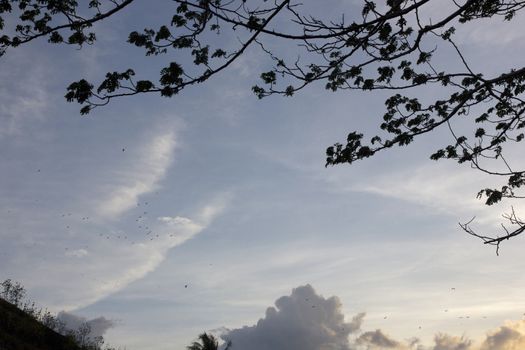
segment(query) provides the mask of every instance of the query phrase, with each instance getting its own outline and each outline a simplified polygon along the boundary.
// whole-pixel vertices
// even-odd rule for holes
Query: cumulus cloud
[[[381,330],[363,333],[358,339],[358,341],[364,338],[368,341],[368,345],[367,349],[388,349],[403,350],[407,349],[424,350],[520,350],[525,349],[525,321],[521,321],[509,322],[493,331],[488,332],[484,339],[475,341],[469,338],[464,335],[460,336],[451,335],[443,333],[437,333],[434,337],[434,344],[427,346],[422,345],[415,337],[413,342],[399,342],[384,336]]]
[[[525,349],[525,321],[521,321],[509,322],[493,331],[488,332],[485,339],[476,342],[464,336],[456,336],[440,333],[437,334],[434,338],[434,344],[431,348],[419,347],[418,350],[490,350],[520,350]]]
[[[421,350],[520,350],[525,349],[525,321],[518,321],[516,322],[508,322],[504,325],[493,331],[488,332],[485,339],[475,341],[465,336],[457,336],[444,333],[438,333],[433,337],[434,344],[427,346],[422,345],[415,337],[413,341],[406,342],[402,342],[391,339],[380,330],[373,332],[365,332],[357,339],[356,343],[360,345],[366,345],[366,349],[385,349],[406,350],[410,349]]]
[[[265,317],[259,320],[256,325],[231,330],[222,335],[223,340],[232,342],[232,350],[244,349],[259,350],[288,350],[292,349],[311,350],[351,350],[349,336],[360,329],[364,314],[358,314],[349,322],[345,322],[344,316],[341,309],[341,303],[337,297],[331,297],[327,299],[317,294],[310,284],[293,289],[291,295],[279,298],[275,303],[275,307],[268,307]]]
[[[496,330],[488,334],[485,340],[482,344],[480,350],[518,350],[525,349],[525,321],[521,320],[516,322],[509,322]]]
[[[75,331],[79,330],[82,326],[87,325],[89,328],[90,333],[86,336],[93,340],[100,337],[103,337],[107,330],[115,326],[115,322],[104,317],[99,317],[92,319],[88,319],[84,317],[73,314],[65,311],[61,311],[57,316],[58,320],[64,324],[65,329],[71,331]]]
[[[442,333],[438,333],[434,338],[434,342],[435,344],[432,348],[432,350],[466,350],[471,349],[472,341],[463,336],[459,337],[446,334]]]
[[[365,345],[369,349],[399,349],[402,344],[395,340],[384,334],[382,330],[378,329],[374,331],[369,331],[362,334],[357,338],[356,343],[360,345]]]
[[[525,349],[525,320],[509,322],[493,331],[487,333],[484,339],[473,340],[464,335],[458,336],[439,332],[435,334],[432,344],[425,345],[416,337],[405,340],[398,340],[379,329],[368,331],[362,329],[365,313],[359,313],[347,322],[342,311],[341,301],[335,296],[327,298],[317,294],[310,284],[293,289],[291,295],[278,298],[274,306],[267,309],[264,317],[260,319],[255,325],[234,329],[223,329],[220,336],[225,343],[231,342],[231,350],[385,350],[520,350]]]

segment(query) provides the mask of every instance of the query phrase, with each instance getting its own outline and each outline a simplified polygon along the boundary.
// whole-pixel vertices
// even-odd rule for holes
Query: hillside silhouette
[[[76,345],[74,340],[70,337],[64,336],[49,328],[38,321],[16,306],[0,298],[0,350],[79,350],[83,349]]]

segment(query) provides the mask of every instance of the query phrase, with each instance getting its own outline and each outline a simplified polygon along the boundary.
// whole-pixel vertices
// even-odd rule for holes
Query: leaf
[[[136,82],[136,90],[139,92],[144,92],[149,90],[153,87],[153,83],[151,81],[147,80],[141,80]]]

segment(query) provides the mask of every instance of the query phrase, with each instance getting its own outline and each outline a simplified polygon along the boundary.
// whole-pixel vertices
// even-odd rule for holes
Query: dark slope
[[[0,350],[81,350],[71,339],[63,336],[40,323],[13,305],[0,298]]]

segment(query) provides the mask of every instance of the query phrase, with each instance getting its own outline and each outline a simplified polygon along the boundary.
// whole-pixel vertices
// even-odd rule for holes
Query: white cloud
[[[151,223],[151,234],[124,238],[125,232],[115,231],[109,238],[96,236],[92,242],[95,246],[87,255],[83,255],[81,259],[63,261],[59,259],[52,262],[47,268],[53,271],[60,271],[61,276],[60,289],[54,291],[46,304],[52,308],[59,308],[72,310],[87,306],[122,289],[131,283],[140,279],[156,269],[165,259],[170,249],[180,245],[194,237],[208,227],[216,217],[224,211],[228,202],[229,194],[217,196],[204,205],[193,215],[195,219],[181,216],[161,217]]]
[[[82,326],[87,325],[89,328],[89,334],[86,336],[92,340],[94,340],[99,337],[103,337],[107,330],[115,326],[115,322],[104,317],[99,317],[92,319],[88,319],[84,317],[73,314],[65,311],[60,311],[57,316],[58,320],[64,324],[65,329],[74,332],[79,330]]]
[[[131,170],[131,176],[124,177],[122,183],[115,188],[108,197],[100,205],[97,212],[102,216],[113,218],[117,217],[137,204],[139,196],[154,191],[159,187],[159,183],[164,177],[173,159],[173,154],[176,144],[174,132],[171,131],[157,136],[149,144],[145,145],[134,161],[134,165]]]
[[[78,249],[74,250],[68,251],[64,254],[69,257],[74,257],[81,258],[88,255],[89,254],[87,250],[83,249]]]
[[[28,52],[23,53],[14,51],[2,58],[2,65],[8,69],[3,69],[0,73],[0,80],[9,83],[5,83],[0,86],[0,139],[4,137],[21,135],[22,133],[27,132],[26,128],[32,125],[36,122],[44,120],[46,115],[49,111],[49,106],[53,100],[48,92],[49,71],[47,65],[42,64],[29,57],[34,56]]]
[[[280,297],[275,303],[275,307],[269,307],[266,311],[265,317],[260,319],[254,326],[245,326],[235,329],[223,329],[221,337],[226,342],[231,341],[231,350],[340,350],[388,350],[520,350],[525,349],[525,320],[508,322],[494,330],[487,332],[486,336],[476,341],[464,335],[459,336],[438,332],[434,336],[431,344],[424,345],[418,337],[414,337],[404,340],[399,340],[387,334],[381,329],[370,331],[363,330],[365,313],[356,314],[350,322],[345,322],[341,304],[338,298],[334,296],[327,299],[317,294],[310,284],[293,289],[291,295]]]
[[[185,224],[190,224],[194,222],[190,219],[185,217],[178,216],[174,216],[176,217],[159,217],[158,220],[165,223],[172,225]]]
[[[364,314],[357,315],[349,322],[345,322],[341,307],[341,303],[337,297],[325,298],[317,294],[310,284],[293,289],[291,295],[279,298],[275,303],[275,307],[268,307],[265,317],[259,320],[256,325],[231,330],[222,335],[223,340],[232,342],[232,350],[242,349],[261,350],[287,350],[291,349],[312,350],[350,350],[349,336],[359,330]]]
[[[509,49],[513,49],[516,45],[521,46],[524,34],[522,29],[524,22],[524,15],[517,10],[515,17],[510,21],[506,21],[503,16],[494,16],[491,18],[485,18],[460,24],[453,20],[452,24],[456,29],[456,41],[463,46],[470,45],[474,45],[488,50],[492,48],[492,52],[497,55],[500,52],[494,52],[493,47],[501,48],[505,46]],[[429,2],[422,7],[418,14],[419,19],[424,23],[434,23],[441,19],[446,17],[457,8],[456,1],[442,0],[438,2]],[[413,26],[416,25],[414,17],[408,17],[409,24]]]
[[[369,350],[376,349],[398,349],[402,346],[399,342],[391,338],[385,334],[380,329],[376,329],[378,330],[365,332],[358,337],[356,341],[357,344],[366,346]]]
[[[471,349],[472,341],[463,336],[459,337],[460,336],[453,336],[446,334],[442,333],[438,333],[434,338],[434,345],[431,350],[466,350]]]
[[[213,220],[219,213],[223,212],[231,200],[232,194],[228,192],[224,192],[219,194],[215,199],[208,204],[203,207],[199,212],[197,217],[200,222],[207,224]]]
[[[455,336],[442,333],[436,334],[434,338],[434,344],[431,348],[421,347],[417,349],[444,350],[521,350],[525,348],[525,321],[521,320],[522,321],[509,322],[495,330],[491,331],[487,333],[485,339],[475,342],[465,336]]]
[[[131,283],[142,278],[157,268],[165,259],[170,249],[182,244],[204,230],[222,210],[224,201],[220,198],[218,202],[221,209],[214,209],[214,216],[209,216],[206,222],[178,216],[170,217],[164,217],[151,227],[154,233],[143,237],[137,237],[133,243],[130,239],[117,239],[113,236],[108,239],[96,242],[96,249],[92,249],[91,253],[77,260],[76,264],[64,261],[56,260],[50,268],[54,271],[60,271],[62,275],[61,288],[54,292],[47,304],[54,308],[77,309],[89,305],[122,289]],[[213,200],[196,213],[195,217],[201,217],[203,212],[208,212],[210,207],[216,207]],[[68,276],[65,280],[63,276]]]
[[[455,164],[431,163],[385,175],[370,177],[348,188],[353,191],[366,192],[415,203],[436,213],[452,215],[459,220],[467,221],[474,216],[476,217],[475,224],[488,225],[489,229],[499,228],[502,221],[501,214],[509,211],[511,203],[514,207],[518,215],[522,212],[520,203],[516,202],[503,201],[497,205],[490,206],[484,205],[484,198],[480,199],[476,197],[479,190],[489,187],[493,188],[504,182],[506,178],[486,175],[467,167],[459,167]]]
[[[66,177],[67,182],[57,170],[57,175],[35,172],[29,161],[24,176],[10,176],[21,180],[16,184],[24,190],[26,184],[33,185],[40,191],[37,198],[31,186],[24,192],[5,200],[8,210],[0,212],[0,221],[12,229],[2,231],[5,243],[0,250],[0,274],[19,280],[30,290],[35,292],[36,298],[51,310],[73,310],[90,305],[122,289],[156,269],[165,259],[171,249],[182,244],[207,228],[226,207],[229,194],[224,194],[207,199],[192,212],[183,216],[168,209],[169,193],[157,193],[172,164],[177,143],[175,122],[170,121],[162,124],[163,129],[159,132],[159,125],[139,138],[150,137],[146,142],[136,141],[126,143],[117,138],[107,145],[109,156],[101,155],[100,163],[96,153],[91,153],[93,162],[88,161],[70,162],[67,158],[63,164],[79,165],[78,174],[90,174],[85,177]],[[28,217],[26,208],[18,205],[26,197],[40,199],[30,210],[35,214]],[[110,153],[116,144],[124,145],[124,152],[117,146],[118,158]],[[144,205],[141,196],[148,195],[149,206]],[[43,182],[44,175],[49,175],[49,182]],[[195,207],[195,203],[188,203],[188,207]],[[107,149],[105,144],[99,149]],[[135,204],[141,200],[140,207]]]
[[[459,171],[452,171],[445,167],[440,167],[434,164],[430,165],[425,165],[412,169],[407,169],[391,174],[383,175],[370,179],[365,183],[358,184],[352,187],[353,190],[373,193],[425,205],[446,213],[450,213],[457,212],[458,209],[467,209],[471,210],[477,208],[482,204],[475,196],[476,190],[482,186],[482,181],[473,172]]]
[[[481,344],[480,350],[520,350],[525,349],[525,321],[521,320],[522,321],[508,322],[494,331],[487,334],[485,341]]]
[[[482,21],[477,21],[468,26],[467,30],[459,32],[459,40],[464,44],[475,44],[482,47],[488,47],[487,42],[493,48],[496,46],[500,48],[507,45],[507,49],[514,49],[518,46],[522,46],[522,41],[525,35],[522,29],[524,24],[524,15],[518,12],[516,17],[510,21],[505,21],[501,16],[490,19],[486,19]]]

